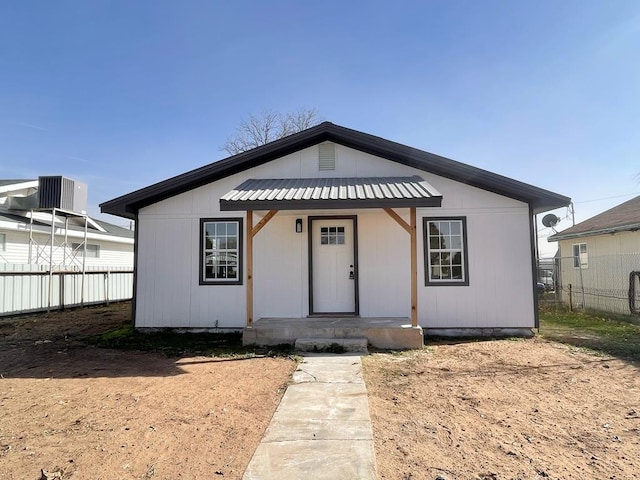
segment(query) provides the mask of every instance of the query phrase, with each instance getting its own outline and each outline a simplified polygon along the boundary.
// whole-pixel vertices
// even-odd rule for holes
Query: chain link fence
[[[628,254],[580,257],[563,257],[538,261],[538,282],[544,284],[544,300],[566,304],[569,308],[591,309],[619,314],[640,315],[640,253]]]

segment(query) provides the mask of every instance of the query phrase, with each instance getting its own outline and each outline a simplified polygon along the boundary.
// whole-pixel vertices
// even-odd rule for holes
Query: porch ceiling
[[[418,207],[441,207],[442,195],[431,185],[419,176],[410,177],[369,177],[323,178],[271,179],[248,179],[220,198],[220,207],[222,211],[263,210],[295,210],[363,208]]]

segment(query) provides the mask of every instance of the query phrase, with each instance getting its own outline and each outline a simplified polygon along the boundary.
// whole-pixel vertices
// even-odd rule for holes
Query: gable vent
[[[319,144],[319,171],[335,170],[335,144],[331,142],[327,142]]]

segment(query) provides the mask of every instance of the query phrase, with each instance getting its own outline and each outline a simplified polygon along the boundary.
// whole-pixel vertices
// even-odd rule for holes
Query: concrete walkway
[[[363,378],[361,360],[358,355],[331,355],[309,354],[298,367],[289,386],[243,476],[243,480],[297,480],[309,478],[335,480],[374,480],[376,476],[375,457],[366,388]]]

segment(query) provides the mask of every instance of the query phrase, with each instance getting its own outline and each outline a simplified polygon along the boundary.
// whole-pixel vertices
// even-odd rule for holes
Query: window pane
[[[221,236],[226,235],[227,227],[226,229],[227,225],[226,223],[217,223],[216,226],[216,234],[217,236]]]
[[[446,221],[442,221],[441,223],[440,221],[440,232],[444,235],[448,235],[450,232],[450,223]]]
[[[457,252],[453,255],[452,264],[455,265],[462,265],[462,256],[461,252]]]
[[[452,267],[452,278],[454,279],[458,279],[462,280],[463,279],[462,274],[462,267],[460,266],[456,266]]]
[[[438,266],[432,266],[431,271],[431,275],[432,279],[437,279],[438,281],[441,277],[440,272],[440,267]]]
[[[227,273],[228,277],[226,278],[230,278],[237,279],[238,276],[237,271],[237,267],[233,266],[229,266],[227,270]]]
[[[461,249],[462,247],[462,237],[460,236],[451,236],[450,239],[451,244],[450,247],[452,249]]]
[[[227,226],[227,235],[233,235],[233,236],[237,235],[237,223],[233,222],[235,223],[228,223]]]
[[[585,244],[580,244],[580,253],[586,253],[587,251],[587,245]]]
[[[453,235],[460,235],[461,233],[461,222],[459,221],[453,221],[450,223],[451,233]]]
[[[322,237],[321,238],[321,244],[324,245],[328,244],[328,238],[324,236]]]

